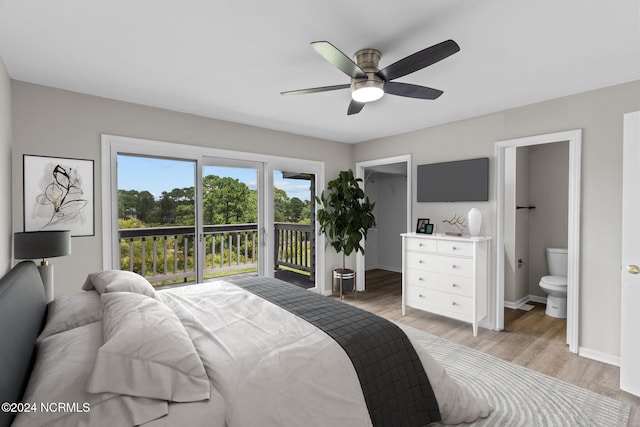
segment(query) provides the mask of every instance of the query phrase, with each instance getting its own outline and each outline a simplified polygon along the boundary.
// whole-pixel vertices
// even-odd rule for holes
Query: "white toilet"
[[[546,248],[546,256],[549,275],[541,278],[539,285],[547,294],[546,314],[553,317],[560,318],[567,318],[567,249],[557,248]]]

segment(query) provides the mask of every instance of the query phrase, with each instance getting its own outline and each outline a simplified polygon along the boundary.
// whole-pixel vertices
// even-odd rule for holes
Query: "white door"
[[[640,312],[638,308],[640,301],[640,132],[640,111],[624,115],[623,174],[622,234],[621,313],[620,388],[633,394],[640,396],[640,341],[638,334],[638,325],[640,321]]]

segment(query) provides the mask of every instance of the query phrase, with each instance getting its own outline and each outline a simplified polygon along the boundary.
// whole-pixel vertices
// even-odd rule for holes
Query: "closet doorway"
[[[411,231],[411,177],[412,173],[411,154],[361,162],[356,163],[356,177],[362,179],[362,184],[367,195],[371,200],[376,202],[374,213],[376,217],[376,227],[369,231],[365,248],[365,255],[358,253],[356,257],[356,272],[358,278],[365,278],[365,272],[369,267],[401,272],[401,233]],[[357,281],[357,290],[363,292],[366,288],[366,281],[362,279]]]

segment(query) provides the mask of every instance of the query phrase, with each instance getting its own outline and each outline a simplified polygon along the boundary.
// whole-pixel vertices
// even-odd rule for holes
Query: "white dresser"
[[[487,316],[489,303],[489,242],[491,238],[487,236],[467,237],[406,233],[402,235],[403,247],[402,304],[402,312],[405,316],[407,306],[467,322],[472,323],[474,336],[477,336],[478,322]]]

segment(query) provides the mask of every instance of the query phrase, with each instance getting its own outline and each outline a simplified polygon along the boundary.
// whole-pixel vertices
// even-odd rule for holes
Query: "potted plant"
[[[346,268],[346,258],[354,251],[364,254],[365,250],[361,243],[366,238],[368,230],[376,225],[373,213],[375,203],[370,202],[360,185],[362,179],[354,177],[351,169],[347,171],[341,171],[337,178],[328,183],[327,192],[323,191],[320,196],[316,196],[317,202],[322,205],[317,214],[320,232],[325,234],[333,247],[338,253],[342,253],[342,268],[334,270],[334,291],[339,291],[341,296],[343,292],[349,292],[355,289],[354,271]]]

